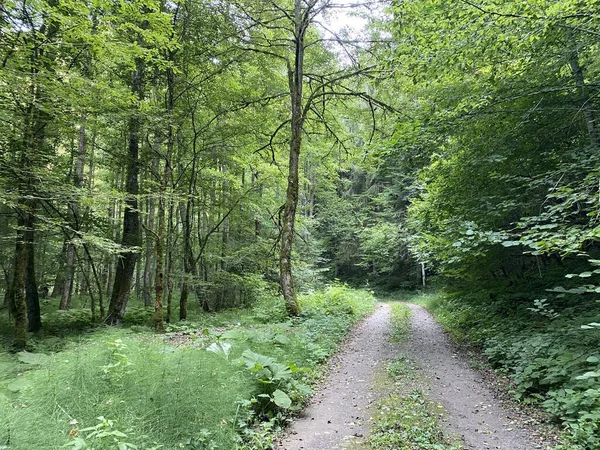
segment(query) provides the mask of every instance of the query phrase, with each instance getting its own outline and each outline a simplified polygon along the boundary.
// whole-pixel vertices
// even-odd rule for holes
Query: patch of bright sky
[[[350,64],[354,59],[353,54],[370,40],[368,26],[371,20],[375,18],[381,19],[385,15],[385,11],[390,2],[389,0],[330,0],[329,5],[317,19],[324,38],[329,40],[328,47],[338,54],[340,61],[344,64]]]
[[[382,14],[388,2],[384,0],[332,0],[329,7],[323,15],[322,22],[323,26],[332,32],[338,34],[340,33],[349,35],[350,37],[357,38],[363,35],[369,22],[369,18],[373,16]]]

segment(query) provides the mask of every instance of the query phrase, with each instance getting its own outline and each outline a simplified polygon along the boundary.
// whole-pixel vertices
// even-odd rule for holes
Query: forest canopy
[[[118,325],[151,327],[159,334],[227,310],[250,311],[261,322],[305,320],[324,343],[328,337],[315,316],[333,314],[335,340],[374,305],[371,295],[348,295],[348,285],[386,292],[438,288],[444,324],[483,348],[492,361],[512,376],[519,396],[540,402],[569,427],[577,445],[592,449],[600,416],[599,365],[600,223],[600,10],[592,0],[163,0],[4,0],[0,5],[0,334],[8,350],[32,349],[41,339],[101,330],[119,335]],[[307,346],[304,356],[316,365],[318,359]],[[353,297],[351,306],[343,306],[343,296]],[[212,350],[228,357],[223,346]]]
[[[299,1],[291,2],[46,1],[6,1],[1,8],[0,122],[2,226],[0,258],[4,304],[14,323],[17,345],[24,345],[27,333],[42,329],[40,302],[68,311],[75,297],[89,305],[91,322],[121,323],[130,300],[153,309],[156,330],[177,318],[185,320],[190,297],[204,312],[249,304],[257,298],[257,285],[281,290],[290,314],[298,314],[295,293],[332,278],[397,288],[418,286],[423,280],[419,263],[445,283],[516,288],[532,280],[541,290],[557,288],[568,293],[594,293],[597,267],[597,154],[600,143],[597,127],[598,24],[593,2],[577,1],[480,2],[415,1],[373,2]],[[351,29],[352,15],[365,27]]]

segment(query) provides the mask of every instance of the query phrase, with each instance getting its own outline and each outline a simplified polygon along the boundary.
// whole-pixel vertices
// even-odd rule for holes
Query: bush
[[[348,315],[357,318],[362,316],[372,311],[375,304],[375,300],[371,292],[363,290],[354,290],[343,284],[336,283],[318,292],[299,296],[299,302],[303,315],[310,317],[325,315]]]

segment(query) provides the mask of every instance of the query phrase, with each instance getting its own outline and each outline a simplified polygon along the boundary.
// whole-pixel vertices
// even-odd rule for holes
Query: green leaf
[[[221,339],[226,339],[244,341],[248,339],[248,338],[247,334],[243,331],[238,329],[233,329],[225,332],[221,335]]]
[[[586,359],[586,362],[592,363],[596,363],[600,362],[600,358],[597,356],[591,356]]]
[[[44,365],[48,363],[50,359],[50,356],[42,353],[32,353],[25,351],[17,353],[18,360],[23,363],[27,364],[36,365]]]
[[[30,380],[24,375],[22,375],[22,376],[12,381],[6,385],[6,389],[7,389],[12,392],[17,392],[22,391],[31,387],[32,385],[31,380]]]
[[[600,372],[590,371],[579,376],[575,378],[578,380],[587,380],[587,379],[600,377]]]
[[[242,355],[242,359],[247,368],[254,370],[259,370],[264,367],[274,363],[276,361],[272,358],[267,356],[252,352],[251,350],[245,350]]]
[[[278,389],[274,391],[273,396],[273,402],[278,406],[282,408],[287,409],[291,407],[292,402],[288,395],[284,392]]]
[[[587,278],[592,276],[593,274],[594,273],[587,271],[589,272],[583,272],[578,275],[579,277],[583,278]]]
[[[229,359],[229,357],[232,345],[225,342],[216,342],[212,344],[206,349],[206,350],[215,354],[227,360]]]
[[[278,363],[273,363],[268,366],[272,374],[272,380],[280,380],[287,379],[291,378],[292,374],[290,367],[286,365]]]

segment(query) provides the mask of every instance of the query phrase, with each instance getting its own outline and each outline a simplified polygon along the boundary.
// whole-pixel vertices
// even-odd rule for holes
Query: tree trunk
[[[71,297],[73,288],[73,284],[75,271],[75,247],[73,243],[69,242],[65,245],[67,245],[66,259],[65,270],[65,274],[63,280],[64,285],[61,290],[61,300],[59,306],[59,310],[64,310],[69,309],[71,301]]]
[[[161,195],[158,201],[158,214],[157,221],[156,244],[156,261],[155,284],[154,320],[154,327],[156,332],[164,332],[163,311],[164,277],[164,270],[165,266],[164,259],[165,248],[164,250],[165,234],[165,196]],[[161,184],[161,188],[167,188]]]
[[[60,254],[58,257],[57,267],[57,271],[52,291],[51,292],[50,297],[54,298],[63,296],[63,292],[65,284],[65,273],[64,268],[67,255],[67,247],[68,243],[66,238],[65,240]]]
[[[189,294],[189,279],[196,276],[195,270],[194,257],[192,252],[191,233],[191,226],[190,217],[192,212],[191,210],[192,206],[191,201],[189,199],[186,206],[181,201],[179,207],[182,225],[183,227],[183,239],[184,253],[183,257],[184,267],[184,279],[181,290],[179,303],[180,307],[179,320],[186,320],[187,316],[187,309]]]
[[[290,142],[288,175],[285,206],[283,210],[281,228],[281,243],[279,259],[280,277],[280,284],[288,315],[299,315],[299,310],[294,285],[292,271],[292,251],[294,236],[295,219],[298,201],[299,183],[299,160],[301,148],[304,117],[302,100],[303,82],[304,39],[307,26],[306,19],[302,12],[302,0],[295,0],[295,30],[294,34],[295,54],[293,67],[288,66],[288,76],[292,115],[291,120],[291,137]]]
[[[152,304],[151,292],[152,288],[152,271],[154,252],[152,252],[154,239],[153,235],[154,231],[155,200],[151,195],[148,200],[148,214],[146,224],[146,245],[145,260],[143,280],[143,289],[142,289],[144,305],[147,306],[151,306]],[[158,158],[156,155],[153,160],[153,172],[158,173]],[[158,264],[158,254],[156,263]]]
[[[121,243],[123,252],[117,259],[116,270],[108,313],[105,322],[113,325],[121,322],[124,314],[133,279],[136,264],[138,257],[141,238],[137,196],[139,191],[138,179],[139,175],[139,147],[141,132],[141,119],[138,105],[129,121],[129,134],[128,157],[126,176],[126,193],[122,239]],[[144,68],[142,61],[138,60],[133,76],[132,90],[137,96],[140,103],[143,99],[142,81]]]
[[[70,307],[75,271],[75,256],[76,250],[75,245],[72,241],[76,236],[76,232],[79,231],[80,227],[79,200],[76,198],[69,202],[69,207],[71,219],[71,226],[76,231],[69,236],[69,242],[67,243],[64,287],[62,293],[59,309],[65,310]],[[73,181],[75,192],[76,197],[83,186],[84,178],[84,171],[86,147],[86,116],[84,112],[82,115],[78,138],[77,155],[74,171]]]
[[[599,149],[600,147],[600,135],[597,129],[596,123],[596,119],[592,105],[590,103],[591,100],[585,80],[582,68],[579,61],[579,54],[573,34],[569,32],[568,39],[572,48],[569,54],[569,63],[574,81],[579,89],[580,99],[579,97],[580,109],[583,113],[590,141],[594,148]]]
[[[27,330],[28,326],[27,322],[26,283],[26,276],[28,261],[28,256],[27,247],[25,242],[24,229],[27,218],[23,217],[28,213],[21,211],[18,216],[17,225],[14,271],[11,294],[9,301],[10,312],[13,317],[15,326],[15,346],[19,349],[23,349],[27,341]]]
[[[168,200],[169,209],[168,220],[168,231],[166,239],[167,245],[166,266],[165,273],[166,275],[165,280],[165,284],[167,291],[167,309],[166,322],[171,324],[172,314],[173,284],[172,276],[173,256],[173,236],[175,233],[176,228],[173,223],[174,213],[174,203],[170,197]],[[171,161],[167,161],[167,162],[171,168]],[[169,182],[171,179],[171,174],[169,177]]]
[[[174,131],[172,121],[172,116],[174,108],[175,80],[172,68],[168,68],[166,73],[167,85],[167,89],[166,110],[169,116],[169,122],[167,136],[167,152],[165,160],[165,166],[162,178],[160,184],[160,194],[158,206],[156,250],[155,293],[156,291],[154,322],[156,332],[164,332],[163,313],[163,300],[165,288],[165,278],[167,279],[167,287],[169,283],[168,279],[170,261],[165,264],[165,228],[168,184],[171,178],[171,162],[174,146]],[[171,316],[171,290],[169,287],[168,292],[167,322],[170,322]],[[158,157],[156,161],[155,173],[158,173]],[[172,51],[169,55],[169,59],[174,59]]]

